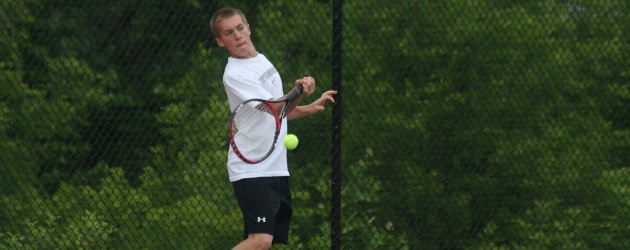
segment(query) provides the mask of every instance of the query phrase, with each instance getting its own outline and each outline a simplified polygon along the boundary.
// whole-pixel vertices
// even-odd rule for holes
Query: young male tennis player
[[[278,146],[266,160],[256,164],[246,163],[236,156],[232,148],[229,149],[227,164],[229,179],[232,183],[235,195],[244,218],[244,240],[232,249],[269,249],[272,244],[287,244],[292,213],[291,195],[289,187],[289,175],[286,148]],[[231,110],[245,100],[256,98],[268,100],[284,97],[282,81],[279,74],[270,61],[263,55],[256,50],[250,38],[251,30],[244,13],[238,9],[230,7],[217,10],[211,20],[210,24],[212,32],[218,45],[227,49],[230,54],[224,73],[223,80]],[[287,132],[287,121],[322,112],[327,101],[334,102],[333,96],[337,91],[326,91],[319,98],[309,105],[301,106],[288,106],[286,119],[283,119],[280,138],[284,138]],[[303,96],[311,95],[316,90],[316,83],[314,78],[308,76],[295,81],[295,85],[303,85],[303,93],[292,102],[298,105]]]

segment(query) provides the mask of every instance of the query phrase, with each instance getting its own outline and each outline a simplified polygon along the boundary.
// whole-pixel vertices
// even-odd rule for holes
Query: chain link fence
[[[299,136],[301,145],[289,153],[294,210],[290,244],[273,249],[518,249],[628,249],[630,229],[630,4],[627,0],[443,1],[237,1],[3,0],[0,7],[0,249],[229,249],[241,240],[242,220],[225,170],[227,149],[226,120],[230,111],[221,80],[228,53],[214,42],[208,22],[216,9],[227,5],[240,8],[247,14],[256,48],[274,63],[290,90],[293,80],[309,74],[318,81],[318,94],[333,87],[333,80],[341,83],[338,105],[317,116],[292,121],[288,131]],[[335,37],[332,20],[342,20],[343,31]],[[334,184],[339,185],[340,196],[333,197]],[[333,12],[333,6],[343,4],[343,12]],[[342,163],[334,172],[333,162]],[[343,53],[336,60],[335,49]]]

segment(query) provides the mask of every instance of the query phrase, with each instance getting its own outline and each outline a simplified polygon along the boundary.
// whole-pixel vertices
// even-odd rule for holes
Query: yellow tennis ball
[[[288,150],[292,150],[296,148],[298,145],[299,141],[297,137],[293,134],[288,134],[283,140],[283,142],[285,146]]]

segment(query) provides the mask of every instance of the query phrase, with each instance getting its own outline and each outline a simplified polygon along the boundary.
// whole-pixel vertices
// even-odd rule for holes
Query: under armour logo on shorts
[[[257,222],[266,222],[266,217],[257,217]]]

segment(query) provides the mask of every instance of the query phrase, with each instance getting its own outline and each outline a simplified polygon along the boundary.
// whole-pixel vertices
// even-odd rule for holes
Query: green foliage
[[[221,197],[214,194],[208,195],[200,190],[169,190],[169,185],[159,177],[155,171],[147,169],[141,177],[143,185],[137,188],[131,186],[120,167],[109,171],[99,188],[94,189],[87,186],[73,186],[63,183],[55,194],[49,199],[30,194],[28,198],[16,195],[3,198],[3,203],[12,205],[3,208],[3,212],[13,215],[16,221],[9,225],[9,231],[3,231],[0,235],[0,247],[7,248],[17,247],[24,249],[74,249],[82,247],[109,248],[154,248],[162,246],[180,246],[189,249],[201,249],[222,244],[226,240],[236,242],[241,229],[232,221],[236,211],[224,205],[228,197]],[[194,186],[200,181],[192,179],[190,174],[181,174],[181,186]],[[176,192],[181,196],[167,199],[167,192]],[[177,173],[171,173],[171,178],[177,178]],[[192,191],[200,194],[190,195]],[[221,214],[227,216],[215,216]]]
[[[604,191],[594,184],[599,176],[607,170],[627,166],[618,161],[627,138],[616,135],[614,125],[620,123],[606,107],[612,106],[603,96],[620,96],[617,83],[628,84],[622,65],[628,64],[623,52],[616,53],[618,46],[628,47],[615,42],[628,39],[620,35],[623,17],[611,15],[611,11],[623,9],[624,3],[614,7],[600,3],[585,7],[590,13],[548,1],[498,6],[482,1],[441,3],[433,2],[409,6],[404,3],[391,4],[382,12],[361,12],[380,8],[381,3],[348,2],[345,29],[353,41],[345,46],[345,93],[344,119],[351,122],[344,131],[344,157],[347,167],[367,148],[374,149],[375,167],[369,169],[384,184],[380,214],[387,214],[386,209],[398,210],[400,230],[416,237],[408,243],[414,248],[457,248],[465,246],[497,247],[506,246],[565,248],[612,246],[605,238],[587,237],[599,230],[589,226],[578,227],[570,218],[577,213],[591,224],[604,223],[598,216],[604,208],[591,205],[613,198],[600,196]],[[545,216],[566,218],[565,234],[550,237],[549,232],[533,240],[534,233],[515,225],[521,218],[536,227],[545,225],[544,221],[531,217],[539,204],[551,204]],[[417,8],[416,18],[386,13],[404,13]],[[483,233],[492,232],[492,237],[471,245]],[[609,23],[606,29],[595,24],[601,20]],[[610,62],[608,74],[600,64]],[[619,98],[616,107],[621,107],[623,98]],[[585,28],[591,35],[582,36]],[[401,189],[408,191],[406,195],[400,195]],[[354,175],[348,179],[355,185]],[[612,78],[598,77],[603,73]],[[585,22],[593,25],[580,27]],[[516,239],[532,239],[523,242]]]

